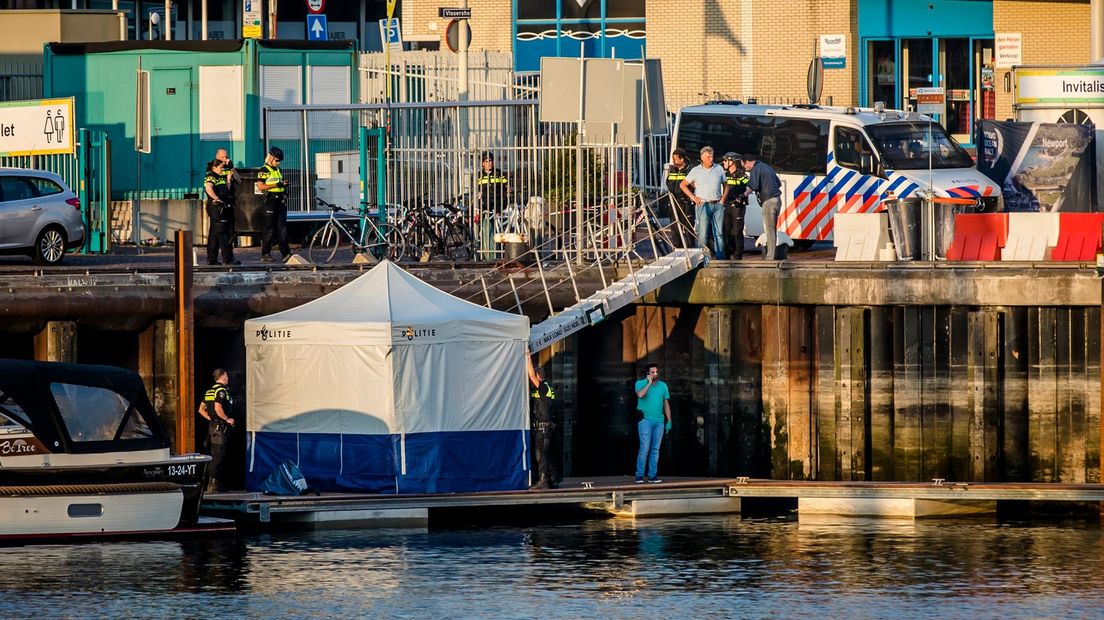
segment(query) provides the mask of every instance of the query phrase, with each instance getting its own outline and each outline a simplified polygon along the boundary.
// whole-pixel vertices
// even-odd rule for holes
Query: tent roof
[[[529,322],[526,316],[494,310],[465,301],[424,282],[389,261],[383,262],[351,282],[330,293],[303,305],[274,314],[250,320],[263,323],[271,327],[283,323],[305,323],[403,325],[427,326],[444,322],[461,322],[468,325],[495,326],[502,337],[528,339]]]

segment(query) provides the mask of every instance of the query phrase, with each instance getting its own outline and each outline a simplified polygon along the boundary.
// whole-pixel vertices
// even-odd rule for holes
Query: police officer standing
[[[672,232],[672,245],[676,247],[693,247],[693,219],[694,205],[681,189],[681,184],[691,169],[684,148],[675,148],[672,153],[670,162],[667,166],[666,185],[669,192],[669,198],[671,206],[672,218],[675,228]]]
[[[212,373],[215,383],[206,392],[198,413],[209,422],[206,442],[212,459],[209,465],[207,492],[220,492],[225,490],[224,483],[227,474],[223,470],[223,463],[235,423],[232,413],[233,400],[228,389],[229,380],[227,370],[218,367]]]
[[[494,242],[494,231],[495,216],[501,213],[507,202],[508,180],[503,171],[495,166],[494,155],[490,152],[483,152],[481,159],[481,168],[477,177],[476,182],[480,203],[481,250],[484,254],[483,259],[497,257],[497,250],[492,250]]]
[[[554,465],[551,458],[551,449],[555,427],[552,417],[552,405],[556,395],[553,389],[544,379],[543,373],[539,368],[535,368],[530,364],[530,377],[531,396],[530,407],[533,471],[538,474],[538,479],[529,489],[534,490],[543,490],[557,487]]]
[[[263,168],[258,173],[256,189],[264,194],[264,207],[266,218],[266,225],[262,236],[261,261],[272,262],[271,250],[274,240],[278,245],[284,262],[292,255],[287,240],[287,206],[286,191],[288,184],[279,167],[284,155],[280,147],[272,147],[267,154]]]
[[[735,152],[727,152],[722,159],[722,165],[726,172],[726,183],[722,199],[724,207],[724,222],[723,229],[725,237],[725,248],[731,248],[729,259],[734,260],[741,260],[744,246],[744,229],[747,200],[747,189],[748,179],[742,161]]]
[[[218,255],[221,248],[223,264],[230,265],[241,265],[240,261],[234,258],[231,242],[234,223],[234,210],[232,196],[228,182],[229,176],[225,168],[227,162],[217,158],[208,163],[204,186],[207,197],[206,210],[209,220],[209,227],[207,237],[207,260],[209,265],[219,265]]]

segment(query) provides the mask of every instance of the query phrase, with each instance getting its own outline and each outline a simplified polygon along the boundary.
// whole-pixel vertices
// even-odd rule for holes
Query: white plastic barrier
[[[1009,213],[1007,242],[1001,252],[1001,261],[1040,261],[1049,260],[1053,247],[1057,244],[1060,226],[1058,213]]]
[[[892,255],[880,251],[892,246],[888,226],[888,214],[883,213],[835,213],[833,236],[837,251],[835,261],[876,261]]]

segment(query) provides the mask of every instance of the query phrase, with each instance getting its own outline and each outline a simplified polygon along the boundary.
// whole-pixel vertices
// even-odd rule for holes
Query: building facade
[[[1013,97],[1010,71],[1013,64],[1086,64],[1098,59],[1090,58],[1090,0],[744,0],[468,0],[472,11],[472,49],[512,52],[517,71],[538,69],[541,55],[635,58],[644,56],[662,60],[667,104],[672,108],[709,99],[758,99],[763,102],[806,102],[808,65],[815,56],[827,56],[821,103],[870,106],[879,101],[891,108],[915,107],[917,87],[943,86],[947,94],[947,112],[939,119],[960,141],[970,144],[977,118],[1011,118]],[[437,17],[437,8],[457,4],[452,0],[407,0],[402,6],[404,38],[414,41],[440,41],[449,21]]]

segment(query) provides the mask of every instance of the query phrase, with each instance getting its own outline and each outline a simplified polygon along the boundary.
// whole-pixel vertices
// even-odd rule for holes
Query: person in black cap
[[[481,248],[484,259],[496,256],[498,251],[494,249],[494,226],[495,216],[499,214],[506,205],[507,200],[508,180],[502,170],[496,167],[493,154],[488,151],[481,154],[481,168],[476,181],[479,199],[481,238]]]
[[[777,260],[776,250],[777,246],[777,220],[781,205],[781,184],[778,176],[770,165],[760,161],[758,153],[752,152],[744,154],[744,168],[749,173],[748,190],[756,193],[762,209],[762,219],[766,242],[763,249],[763,258],[767,260]]]
[[[744,229],[747,200],[747,188],[748,178],[742,161],[735,152],[727,152],[722,158],[722,166],[726,172],[726,183],[722,199],[722,203],[724,207],[724,219],[723,230],[725,238],[725,246],[731,260],[741,260],[744,246]]]
[[[283,176],[279,166],[284,157],[282,149],[275,146],[269,149],[263,168],[258,173],[258,181],[255,186],[264,196],[264,208],[266,219],[265,229],[262,235],[261,260],[265,262],[272,262],[271,250],[274,239],[278,245],[283,259],[285,262],[292,255],[287,239],[287,181]]]

